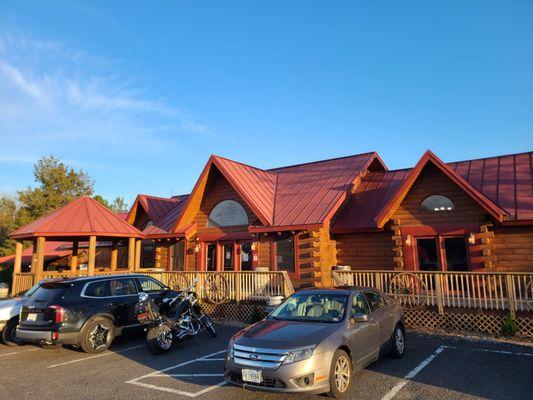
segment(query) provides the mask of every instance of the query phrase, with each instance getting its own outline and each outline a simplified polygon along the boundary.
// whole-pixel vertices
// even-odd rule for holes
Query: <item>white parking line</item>
[[[134,346],[115,351],[111,351],[104,353],[92,356],[77,359],[61,363],[48,366],[47,368],[54,368],[80,362],[102,357],[120,353],[135,349],[142,347],[144,347],[144,345],[137,345],[139,346]]]
[[[444,348],[449,349],[467,350],[485,352],[498,354],[511,355],[520,356],[533,357],[533,353],[515,352],[504,350],[485,349],[477,348],[462,348],[454,346],[445,345]]]
[[[440,353],[447,348],[444,346],[440,346],[428,357],[419,364],[412,370],[400,381],[388,392],[383,396],[381,400],[389,400],[393,399],[396,394],[413,378],[423,369],[433,361]]]
[[[40,348],[35,348],[31,349],[22,351],[18,351],[2,354],[0,354],[0,357],[8,356],[12,355],[25,353],[34,351],[41,350]]]
[[[213,385],[209,386],[199,391],[194,393],[146,383],[140,381],[148,378],[161,377],[165,376],[172,377],[190,378],[195,377],[214,377],[216,376],[221,377],[225,374],[165,374],[165,372],[198,362],[219,361],[223,361],[225,358],[209,358],[226,352],[225,349],[201,357],[183,362],[142,376],[137,378],[132,379],[125,382],[127,383],[147,388],[180,395],[191,398],[195,398],[226,384],[225,380]]]

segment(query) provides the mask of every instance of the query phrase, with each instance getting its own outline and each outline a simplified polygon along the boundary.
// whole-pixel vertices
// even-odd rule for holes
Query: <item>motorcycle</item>
[[[217,336],[212,320],[204,313],[199,303],[198,298],[195,292],[195,286],[197,281],[196,279],[192,286],[179,292],[175,295],[155,301],[146,293],[142,292],[139,295],[139,301],[135,307],[135,312],[137,319],[141,324],[146,325],[145,330],[147,333],[147,346],[150,352],[157,355],[163,354],[169,351],[174,342],[180,342],[187,339],[191,339],[204,329],[207,332],[213,337]]]

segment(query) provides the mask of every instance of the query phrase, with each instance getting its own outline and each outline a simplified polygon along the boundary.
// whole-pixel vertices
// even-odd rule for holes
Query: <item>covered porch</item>
[[[24,292],[40,280],[56,277],[127,273],[139,270],[141,257],[141,242],[144,237],[143,233],[120,218],[95,200],[89,197],[82,197],[51,213],[11,233],[10,237],[16,240],[16,247],[13,274],[13,281],[11,293],[15,295]],[[47,241],[51,241],[70,243],[69,269],[61,271],[45,271],[45,248]],[[97,242],[103,242],[112,243],[108,265],[96,267]],[[31,241],[33,246],[29,271],[22,271],[23,241]],[[126,248],[127,261],[123,267],[119,267],[119,248]],[[87,254],[86,262],[80,263],[80,247],[85,247]]]

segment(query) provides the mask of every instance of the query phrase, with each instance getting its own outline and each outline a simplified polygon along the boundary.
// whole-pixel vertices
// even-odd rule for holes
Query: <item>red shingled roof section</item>
[[[69,255],[71,253],[71,249],[65,249],[65,242],[49,241],[45,241],[44,252],[45,261],[49,261]],[[30,264],[32,256],[33,251],[33,247],[31,246],[23,250],[22,255],[22,264]],[[11,255],[0,257],[0,264],[11,264],[14,262],[15,254]]]
[[[511,216],[510,220],[533,220],[533,152],[515,154],[449,163],[450,167],[493,202],[501,207]]]
[[[178,217],[181,213],[188,197],[188,195],[183,195],[181,196],[177,196],[170,199],[164,199],[158,198],[161,200],[173,200],[170,202],[164,202],[165,206],[172,204],[173,207],[165,214],[158,214],[158,220],[151,219],[153,224],[144,229],[143,231],[146,235],[161,234],[170,233],[175,222]],[[158,204],[162,207],[162,202]]]
[[[284,226],[314,224],[322,224],[331,212],[344,197],[354,181],[365,169],[376,156],[376,152],[351,156],[268,170],[278,175],[276,191],[275,208],[273,226]]]
[[[376,228],[376,217],[388,201],[393,196],[409,174],[410,169],[368,173],[362,180],[356,189],[355,193],[351,196],[341,211],[335,218],[332,228],[334,232],[341,232],[356,229]]]
[[[448,163],[448,166],[477,190],[508,213],[510,221],[533,221],[533,152],[526,153]],[[332,227],[334,232],[341,232],[361,229],[376,228],[376,218],[381,210],[395,194],[412,169],[403,169],[384,172],[368,173],[363,179],[361,183],[336,217]]]
[[[258,217],[264,217],[269,224],[273,224],[274,210],[274,204],[276,188],[276,174],[218,156],[213,156],[213,160],[215,164],[228,179],[235,185],[238,192],[253,210],[259,214]]]
[[[75,200],[61,208],[31,223],[16,230],[9,235],[13,238],[28,238],[40,236],[53,237],[77,237],[94,235],[99,236],[122,237],[143,237],[142,233],[95,200],[89,197],[82,197]]]

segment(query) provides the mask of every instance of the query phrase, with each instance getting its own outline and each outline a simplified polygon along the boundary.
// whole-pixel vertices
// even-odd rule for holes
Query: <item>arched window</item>
[[[454,206],[452,202],[448,197],[441,195],[430,195],[423,200],[420,204],[419,210],[426,211],[432,211],[436,212],[449,211],[454,210]]]
[[[209,215],[207,225],[209,227],[237,226],[242,225],[248,225],[248,218],[245,210],[238,202],[231,200],[223,200],[214,207]]]

